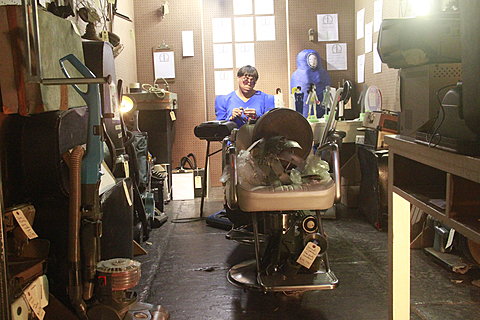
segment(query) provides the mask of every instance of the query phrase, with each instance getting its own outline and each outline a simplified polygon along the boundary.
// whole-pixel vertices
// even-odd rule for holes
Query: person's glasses
[[[241,79],[243,83],[255,83],[256,81],[256,79],[254,77],[250,76],[243,76]]]

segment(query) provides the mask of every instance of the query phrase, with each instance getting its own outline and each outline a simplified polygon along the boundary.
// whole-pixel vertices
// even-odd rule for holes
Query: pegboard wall
[[[332,81],[331,85],[336,87],[344,80],[355,81],[355,14],[354,12],[355,4],[354,0],[325,0],[321,1],[315,0],[295,0],[288,1],[289,5],[288,9],[289,13],[289,30],[291,75],[296,69],[296,57],[299,52],[305,49],[312,49],[317,51],[320,55],[322,59],[322,65],[326,70],[326,43],[347,43],[347,70],[334,70],[328,71]],[[338,23],[339,41],[331,42],[308,41],[308,30],[311,28],[317,31],[317,14],[334,14],[338,13]],[[352,110],[345,110],[345,115],[347,119],[352,119],[359,115],[354,103]],[[353,96],[351,100],[356,100]]]
[[[361,84],[357,84],[356,89],[357,97],[365,86],[375,85],[381,90],[382,96],[382,105],[384,109],[393,110],[400,110],[400,89],[399,70],[390,68],[385,64],[382,63],[382,72],[373,74],[373,51],[365,54],[365,82]],[[402,7],[401,9],[402,0],[383,0],[383,19],[402,17]],[[374,0],[355,0],[355,18],[358,11],[365,8],[365,24],[373,21],[374,15]],[[356,64],[357,56],[365,53],[365,39],[363,38],[355,41],[355,52],[354,63]],[[373,32],[373,43],[377,42],[378,36],[378,32]],[[356,30],[356,22],[352,29]]]
[[[194,127],[205,120],[205,104],[204,75],[202,45],[202,26],[201,1],[180,0],[170,1],[170,13],[162,18],[160,11],[160,1],[134,1],[135,27],[135,34],[137,50],[137,69],[139,82],[152,84],[154,80],[153,55],[153,49],[165,42],[174,52],[176,78],[174,82],[169,83],[171,91],[178,94],[178,110],[176,111],[175,136],[173,146],[172,167],[178,166],[180,158],[190,153],[194,153],[200,159],[204,158],[205,142],[196,138],[193,133]],[[182,34],[183,30],[193,30],[195,55],[191,57],[182,57]]]
[[[274,5],[275,27],[275,41],[254,41],[255,59],[255,66],[259,73],[259,80],[254,88],[269,94],[275,94],[276,88],[280,88],[284,96],[284,101],[288,101],[288,81],[289,75],[287,66],[288,56],[287,50],[286,0],[275,0]],[[233,10],[233,1],[205,0],[203,9],[204,15],[204,27],[205,33],[204,44],[206,87],[206,102],[208,116],[208,120],[215,120],[215,115],[214,104],[215,100],[214,65],[212,23],[212,19],[217,18],[235,18]],[[210,175],[212,185],[219,185],[218,181],[221,174],[221,154],[211,157]],[[236,73],[238,69],[234,67],[234,88],[237,89]],[[242,17],[254,17],[253,13],[252,15],[242,15]]]
[[[191,152],[195,154],[203,166],[206,143],[196,138],[193,133],[194,127],[203,121],[215,119],[214,108],[215,93],[213,55],[212,18],[233,18],[233,0],[201,0],[197,1],[177,0],[170,2],[170,13],[162,18],[159,14],[159,1],[149,1],[135,2],[135,31],[136,37],[138,81],[142,83],[150,83],[154,81],[152,53],[153,48],[165,41],[175,52],[176,79],[170,86],[171,90],[178,93],[179,108],[177,112],[176,135],[173,147],[173,166],[176,166],[181,157]],[[348,69],[344,71],[329,71],[334,86],[346,79],[355,81],[356,57],[364,49],[363,40],[355,40],[355,22],[356,10],[366,6],[366,23],[373,18],[373,0],[342,0],[340,6],[337,0],[274,0],[274,6],[276,41],[255,41],[255,53],[256,67],[261,75],[256,88],[270,94],[274,94],[277,87],[282,89],[284,101],[288,106],[289,79],[292,72],[296,70],[296,56],[302,49],[313,49],[318,50],[325,68],[326,46],[328,42],[308,41],[308,30],[312,28],[317,31],[317,14],[338,13],[339,43],[347,43],[348,51],[347,59]],[[382,73],[373,75],[372,71],[371,52],[366,57],[366,69],[365,84],[378,84],[384,95],[384,103],[393,103],[397,98],[395,94],[397,70],[388,70],[384,64]],[[182,42],[181,31],[193,30],[195,57],[182,57]],[[218,154],[211,157],[210,176],[211,186],[220,185],[218,179],[221,172],[221,158]],[[384,16],[398,16],[398,0],[390,1],[384,0]],[[346,112],[346,117],[351,119],[359,115],[355,97],[353,97],[353,110]],[[361,86],[357,86],[357,90],[361,91]]]

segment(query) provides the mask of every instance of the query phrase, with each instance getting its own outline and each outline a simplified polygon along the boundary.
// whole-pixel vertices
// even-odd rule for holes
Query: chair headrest
[[[294,149],[295,154],[305,159],[310,153],[313,142],[313,132],[310,124],[303,116],[303,115],[291,109],[285,108],[277,108],[266,113],[258,119],[253,129],[252,142],[264,138],[269,138],[275,136],[284,136],[289,140],[293,140],[299,143],[302,149]]]

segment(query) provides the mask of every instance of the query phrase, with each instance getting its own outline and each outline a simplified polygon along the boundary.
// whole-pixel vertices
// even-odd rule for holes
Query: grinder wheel
[[[478,264],[480,264],[480,244],[469,239],[467,239],[467,245],[471,258]]]
[[[313,142],[313,133],[310,123],[299,113],[291,109],[283,108],[277,108],[266,113],[257,120],[253,129],[253,142],[263,138],[268,138],[276,136],[284,136],[289,140],[293,140],[299,143],[302,149],[294,148],[294,153],[305,160],[310,153]]]

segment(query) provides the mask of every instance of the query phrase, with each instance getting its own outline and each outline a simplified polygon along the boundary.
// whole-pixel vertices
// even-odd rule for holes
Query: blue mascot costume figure
[[[308,117],[309,109],[307,98],[308,96],[308,90],[313,83],[316,88],[316,92],[319,100],[323,101],[323,91],[326,86],[330,85],[331,81],[329,74],[320,64],[321,59],[317,51],[310,49],[304,49],[297,56],[297,70],[292,74],[291,81],[291,91],[295,88],[300,87],[303,94],[303,108],[302,113],[304,117]],[[324,113],[324,109],[319,105],[317,105],[316,115],[320,118]],[[297,107],[297,111],[301,111]]]

